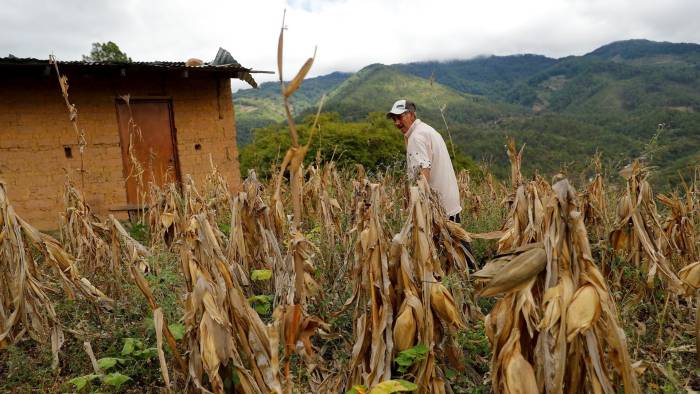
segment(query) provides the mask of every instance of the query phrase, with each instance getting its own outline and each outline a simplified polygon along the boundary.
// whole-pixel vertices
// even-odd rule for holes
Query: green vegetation
[[[369,66],[350,76],[333,74],[306,80],[299,92],[308,91],[292,102],[298,116],[302,117],[314,111],[321,92],[329,93],[324,110],[341,114],[341,120],[362,123],[370,112],[386,110],[397,97],[408,97],[417,103],[419,117],[443,133],[446,129],[440,111],[443,107],[446,121],[458,150],[475,160],[488,163],[496,175],[503,178],[509,171],[502,147],[505,136],[512,136],[528,145],[524,167],[525,174],[562,172],[577,173],[585,170],[589,158],[596,152],[601,152],[611,174],[635,157],[642,155],[660,124],[664,125],[657,141],[657,149],[648,163],[661,169],[653,179],[654,185],[665,189],[679,184],[679,173],[687,178],[691,173],[692,166],[700,160],[700,113],[700,45],[664,43],[643,40],[613,42],[586,55],[554,59],[536,55],[494,56],[465,60]],[[244,145],[252,140],[250,130],[283,121],[277,84],[258,90],[244,90],[236,93],[236,103],[239,113],[239,144]],[[355,160],[353,156],[343,156],[339,162]],[[326,135],[326,143],[334,137]]]
[[[407,372],[409,368],[417,362],[422,360],[426,357],[428,353],[428,349],[426,345],[421,343],[411,348],[401,351],[397,355],[394,359],[394,363],[398,366],[397,371],[402,374]]]
[[[405,73],[427,79],[434,78],[436,82],[452,88],[461,92],[489,97],[498,100],[503,100],[514,84],[556,63],[556,60],[539,55],[525,55],[480,57],[466,61],[457,60],[446,62],[424,62],[393,65],[393,67]]]
[[[314,138],[307,155],[307,163],[318,158],[324,161],[336,160],[342,165],[362,164],[369,172],[380,172],[402,163],[405,158],[403,138],[400,133],[382,113],[371,113],[364,121],[354,122],[343,122],[337,113],[325,113],[320,117],[321,131]],[[278,124],[261,129],[257,129],[254,134],[254,142],[242,148],[240,155],[242,174],[246,174],[249,169],[254,169],[264,178],[269,175],[272,163],[280,163],[286,150],[291,144],[285,124]],[[452,159],[456,170],[467,168],[478,173],[475,163],[463,154],[457,152],[457,157]],[[300,138],[305,141],[314,118],[309,115],[299,126]]]
[[[91,54],[82,56],[83,61],[96,62],[129,62],[133,61],[128,57],[126,53],[122,52],[118,45],[111,41],[104,43],[96,42],[92,44]]]
[[[286,120],[280,94],[280,86],[278,82],[264,82],[256,89],[246,89],[233,93],[236,106],[236,125],[238,133],[238,143],[244,145],[252,141],[252,130]],[[322,95],[334,89],[351,75],[347,73],[336,72],[331,74],[305,80],[301,87],[295,93],[293,103],[293,112],[297,115],[310,108],[315,108]]]
[[[112,286],[118,286],[114,293],[121,295],[115,299],[114,310],[110,313],[101,313],[88,300],[57,297],[55,306],[58,318],[63,324],[77,331],[66,335],[57,372],[51,370],[51,346],[38,346],[32,341],[23,341],[0,353],[0,392],[12,391],[21,392],[37,391],[41,392],[116,392],[162,383],[157,354],[155,350],[156,338],[151,309],[133,281],[115,282],[114,276],[108,276]],[[158,267],[158,273],[150,273],[145,276],[169,323],[169,328],[178,342],[184,337],[184,326],[179,322],[182,317],[182,303],[181,296],[184,286],[176,253],[154,249],[154,255],[148,262],[153,267]],[[95,375],[90,360],[83,347],[83,341],[89,341],[103,373]],[[170,358],[170,349],[164,345],[165,356]],[[61,379],[55,378],[60,371]]]

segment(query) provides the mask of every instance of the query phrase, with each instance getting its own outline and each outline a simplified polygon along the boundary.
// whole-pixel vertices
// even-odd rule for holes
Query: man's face
[[[395,127],[400,130],[404,134],[406,134],[411,126],[415,120],[415,115],[412,111],[407,111],[399,115],[391,116]]]

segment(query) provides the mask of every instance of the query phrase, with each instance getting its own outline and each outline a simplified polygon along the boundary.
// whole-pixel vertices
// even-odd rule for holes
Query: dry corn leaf
[[[487,297],[514,290],[528,282],[534,276],[540,273],[545,267],[547,256],[543,248],[534,248],[518,255],[500,269],[487,284],[481,292],[481,296]]]

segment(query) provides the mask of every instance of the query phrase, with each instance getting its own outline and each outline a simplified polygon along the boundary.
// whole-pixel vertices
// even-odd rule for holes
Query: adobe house
[[[211,170],[210,157],[234,190],[241,185],[230,78],[239,78],[255,85],[250,73],[254,72],[237,64],[189,66],[180,62],[157,62],[101,63],[77,61],[59,63],[59,71],[68,78],[70,102],[77,107],[79,125],[84,131],[86,145],[82,155],[54,67],[48,60],[8,58],[0,58],[0,181],[5,182],[10,201],[21,216],[39,229],[57,229],[59,216],[63,208],[62,193],[67,174],[81,190],[94,211],[102,215],[115,211],[125,217],[124,211],[136,207],[136,177],[127,175],[133,173],[129,149],[143,166],[144,181],[154,180],[159,184],[170,181],[180,182],[189,173],[199,185]],[[122,98],[129,94],[129,106]]]

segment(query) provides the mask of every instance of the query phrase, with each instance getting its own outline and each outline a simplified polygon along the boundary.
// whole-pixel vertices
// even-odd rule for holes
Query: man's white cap
[[[396,101],[393,105],[391,109],[386,115],[388,118],[394,115],[399,115],[405,112],[409,111],[414,112],[416,111],[416,107],[414,103],[404,99]]]

